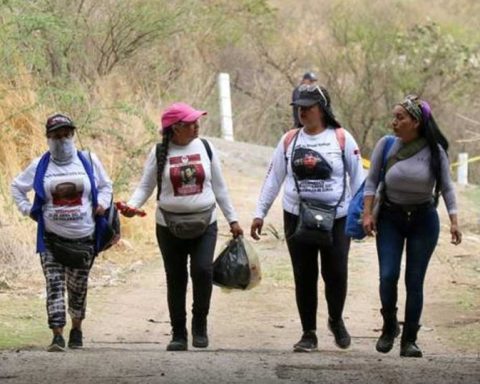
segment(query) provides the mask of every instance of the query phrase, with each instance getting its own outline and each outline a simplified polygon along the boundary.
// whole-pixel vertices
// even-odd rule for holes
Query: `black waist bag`
[[[161,210],[168,228],[173,235],[181,239],[192,239],[197,238],[205,233],[206,230],[210,223],[215,205],[212,205],[210,208],[204,211],[191,213],[175,213],[166,211],[162,209]]]
[[[50,251],[56,261],[66,267],[81,269],[90,269],[93,263],[94,255],[94,242],[92,237],[77,239],[68,239],[52,234],[46,234],[46,241]]]
[[[323,245],[332,245],[333,241],[332,230],[334,223],[337,207],[323,204],[316,201],[301,199],[299,209],[299,216],[297,224],[292,236],[295,240],[310,244]]]

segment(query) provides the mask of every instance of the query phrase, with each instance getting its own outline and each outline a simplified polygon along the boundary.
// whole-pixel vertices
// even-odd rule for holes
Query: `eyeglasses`
[[[320,86],[312,84],[303,84],[298,87],[299,92],[305,92],[312,93],[316,91],[321,95],[326,106],[328,105],[328,100],[321,88]]]

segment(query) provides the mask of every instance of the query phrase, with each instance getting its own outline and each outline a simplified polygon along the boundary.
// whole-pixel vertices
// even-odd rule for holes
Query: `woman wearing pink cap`
[[[168,304],[172,329],[172,339],[166,349],[170,351],[187,350],[186,305],[186,296],[188,276],[187,260],[190,255],[190,270],[193,286],[192,325],[192,343],[194,347],[203,348],[208,347],[207,323],[212,287],[212,263],[217,236],[216,202],[230,225],[231,232],[234,237],[244,234],[237,221],[237,216],[230,200],[225,182],[222,175],[220,161],[211,143],[198,137],[199,129],[198,119],[207,113],[193,108],[186,103],[174,103],[165,110],[161,118],[162,143],[155,146],[149,154],[141,181],[122,213],[130,218],[148,199],[157,186],[156,234],[166,270]]]

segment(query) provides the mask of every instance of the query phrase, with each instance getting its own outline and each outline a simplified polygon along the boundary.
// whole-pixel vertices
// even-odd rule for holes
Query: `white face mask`
[[[66,163],[70,162],[72,158],[75,153],[75,148],[74,141],[73,137],[69,138],[55,139],[49,138],[47,139],[49,150],[53,159],[58,163]]]

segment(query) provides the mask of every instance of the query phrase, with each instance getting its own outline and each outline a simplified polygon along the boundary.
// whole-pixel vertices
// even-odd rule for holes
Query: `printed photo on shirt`
[[[73,207],[82,205],[82,198],[84,190],[83,178],[69,178],[68,181],[56,180],[53,181],[50,186],[50,189],[52,197],[52,202],[54,206]]]
[[[332,172],[332,167],[320,153],[310,148],[299,147],[295,149],[293,156],[292,169],[298,180],[326,180],[331,178]]]
[[[201,162],[201,158],[200,154],[192,154],[194,155],[180,156],[176,156],[169,158],[169,167],[170,178],[173,188],[174,196],[185,196],[199,194],[203,192],[203,183],[205,179],[205,171]]]

